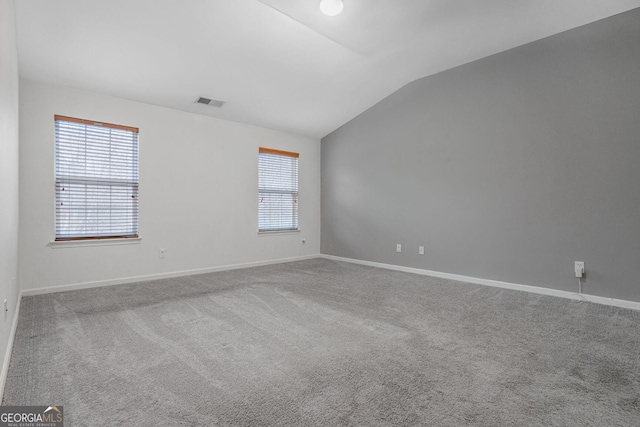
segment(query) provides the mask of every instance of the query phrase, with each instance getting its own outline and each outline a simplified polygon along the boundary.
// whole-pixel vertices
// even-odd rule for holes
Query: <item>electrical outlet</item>
[[[160,248],[159,251],[159,258],[161,259],[165,259],[166,257],[166,249],[164,248]]]
[[[425,251],[424,253],[425,249],[424,246],[419,246],[418,250],[418,254],[420,255],[424,255]]]
[[[306,238],[303,237],[301,240],[301,244],[304,245],[306,244]]]
[[[582,278],[585,272],[585,263],[581,261],[576,261],[574,266],[575,268],[575,274],[577,278]]]
[[[402,245],[401,244],[397,244],[396,248],[396,252],[400,253],[402,249]]]

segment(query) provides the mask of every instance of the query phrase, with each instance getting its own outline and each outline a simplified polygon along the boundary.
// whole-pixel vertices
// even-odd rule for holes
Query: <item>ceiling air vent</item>
[[[203,104],[216,107],[221,107],[226,102],[219,100],[202,97],[199,97],[196,102],[197,103]]]

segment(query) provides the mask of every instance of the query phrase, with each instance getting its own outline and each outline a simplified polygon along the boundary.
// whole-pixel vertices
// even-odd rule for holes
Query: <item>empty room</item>
[[[0,426],[216,426],[633,426],[640,425],[640,219],[640,0],[0,0],[0,300],[4,304],[0,331]]]

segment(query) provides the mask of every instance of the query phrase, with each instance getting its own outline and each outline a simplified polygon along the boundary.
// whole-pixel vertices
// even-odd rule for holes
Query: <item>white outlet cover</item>
[[[585,263],[580,261],[576,261],[574,264],[574,268],[576,277],[581,278],[582,278],[585,273]]]

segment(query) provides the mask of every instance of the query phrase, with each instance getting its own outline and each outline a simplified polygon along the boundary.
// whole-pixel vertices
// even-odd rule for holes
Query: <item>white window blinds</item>
[[[270,149],[260,147],[259,152],[259,216],[258,232],[298,230],[298,153]]]
[[[55,185],[56,207],[55,241],[71,240],[138,237],[138,129],[124,126],[102,123],[55,115]]]

